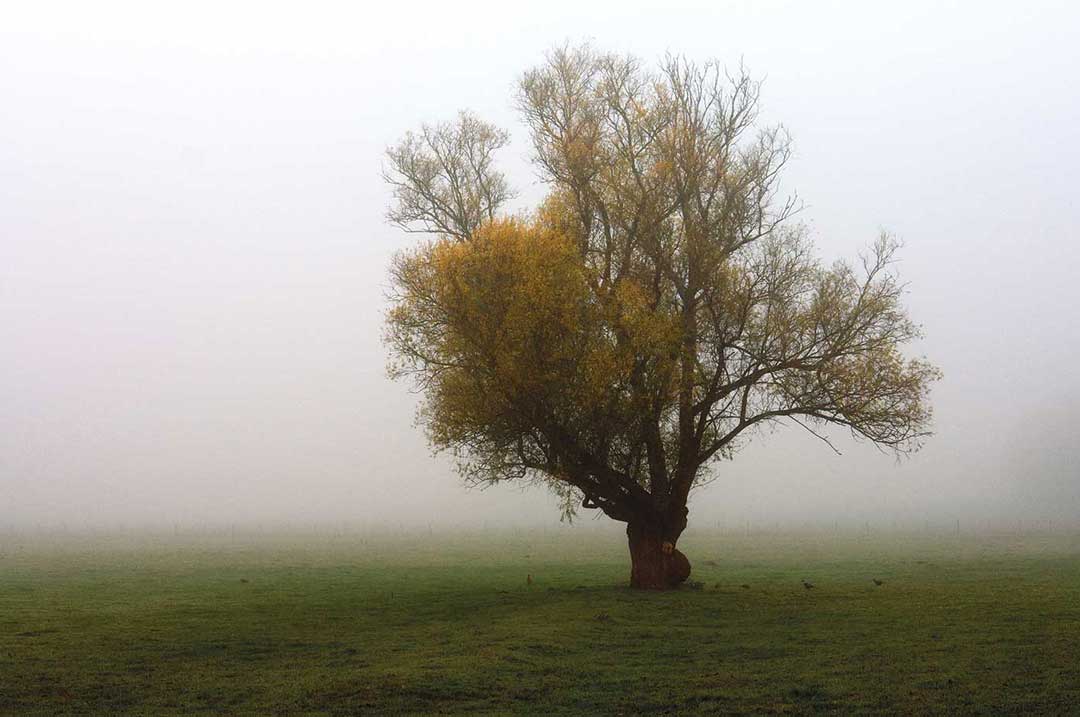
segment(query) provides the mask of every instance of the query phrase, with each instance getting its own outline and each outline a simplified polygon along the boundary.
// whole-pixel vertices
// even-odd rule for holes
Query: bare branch
[[[456,122],[422,127],[419,133],[410,133],[398,144],[386,150],[390,168],[384,172],[384,179],[392,186],[395,203],[387,213],[388,220],[406,231],[442,234],[462,240],[468,239],[483,222],[493,221],[500,207],[513,196],[503,175],[493,168],[493,153],[508,143],[509,135],[463,111]]]

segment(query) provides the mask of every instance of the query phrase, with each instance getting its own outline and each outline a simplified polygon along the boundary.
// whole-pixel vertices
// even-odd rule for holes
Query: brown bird
[[[873,582],[876,586],[882,586],[885,582],[879,579],[875,578],[874,577]]]
[[[533,579],[531,575],[532,574],[527,574],[527,585],[531,586],[533,583]]]
[[[804,579],[802,583],[805,589],[808,590],[813,589],[815,586],[811,583],[808,581]]]
[[[748,589],[751,587],[747,584],[742,584],[741,587],[743,589]]]

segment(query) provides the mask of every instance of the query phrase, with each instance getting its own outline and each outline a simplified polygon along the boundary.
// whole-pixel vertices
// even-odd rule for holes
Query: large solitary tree
[[[392,270],[394,296],[386,327],[396,376],[411,376],[425,396],[420,415],[436,448],[452,450],[470,481],[532,480],[548,484],[562,498],[565,512],[594,508],[627,525],[634,587],[666,589],[687,579],[691,567],[676,545],[687,524],[689,495],[714,461],[731,456],[759,427],[786,420],[827,440],[822,430],[829,423],[898,453],[916,450],[929,425],[928,390],[938,371],[924,360],[905,357],[901,348],[920,333],[901,305],[903,286],[892,271],[897,242],[884,234],[854,263],[820,264],[802,227],[791,220],[797,203],[780,195],[779,176],[790,155],[790,140],[782,128],[759,126],[758,84],[746,74],[670,56],[652,71],[635,59],[573,46],[557,50],[521,79],[517,100],[548,195],[534,211],[507,217],[504,206],[512,195],[492,156],[509,142],[507,134],[464,112],[456,122],[425,127],[389,149],[386,176],[395,196],[388,218],[406,230],[432,233],[433,238],[398,255]]]

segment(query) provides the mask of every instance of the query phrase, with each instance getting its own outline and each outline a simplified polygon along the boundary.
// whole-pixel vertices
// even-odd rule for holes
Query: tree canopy
[[[636,586],[658,587],[684,580],[690,566],[674,547],[687,522],[688,494],[716,459],[732,457],[757,427],[786,420],[828,440],[820,428],[832,423],[899,454],[918,449],[932,417],[927,394],[939,371],[925,360],[904,355],[904,346],[921,334],[902,306],[904,287],[894,271],[898,241],[883,233],[856,262],[820,263],[803,226],[794,221],[798,201],[780,194],[780,175],[792,152],[785,130],[758,123],[759,84],[744,70],[729,74],[718,64],[668,57],[652,72],[635,58],[597,52],[587,46],[558,49],[521,79],[517,100],[548,195],[534,211],[508,216],[509,185],[492,160],[509,136],[465,112],[453,123],[424,128],[390,149],[386,176],[395,191],[390,221],[435,237],[399,255],[392,269],[394,293],[386,334],[395,356],[394,375],[411,377],[424,392],[421,416],[435,447],[455,451],[464,474],[473,481],[540,480],[561,495],[568,515],[580,504],[628,523]]]

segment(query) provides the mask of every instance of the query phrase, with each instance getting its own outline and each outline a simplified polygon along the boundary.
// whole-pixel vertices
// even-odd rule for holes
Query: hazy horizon
[[[905,240],[899,272],[910,288],[906,304],[927,335],[917,348],[945,372],[932,394],[935,434],[918,454],[901,461],[837,432],[840,456],[796,426],[760,434],[691,498],[691,524],[782,524],[1054,521],[1058,525],[1080,525],[1080,398],[1079,245],[1080,121],[1078,9],[1065,5],[786,3],[675,4],[661,12],[624,4],[389,6],[368,11],[344,3],[291,11],[258,3],[190,4],[164,9],[133,3],[37,4],[8,8],[0,28],[0,302],[0,527],[229,524],[540,525],[558,522],[558,508],[542,490],[505,485],[467,490],[447,457],[433,457],[413,419],[416,395],[386,377],[381,330],[390,257],[418,240],[383,220],[390,194],[379,177],[384,149],[408,131],[468,109],[512,132],[513,144],[499,156],[524,208],[543,193],[528,162],[529,145],[512,104],[515,80],[556,44],[582,40],[652,62],[668,51],[745,66],[764,80],[762,104],[767,120],[783,122],[796,142],[785,186],[797,191],[822,260],[852,258],[884,228]]]

